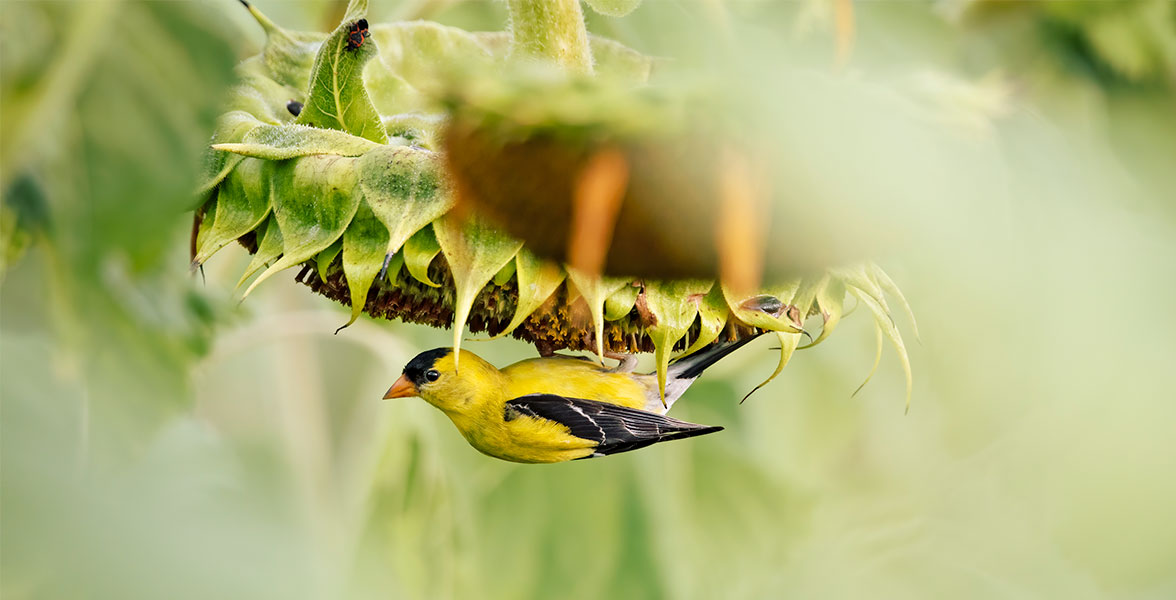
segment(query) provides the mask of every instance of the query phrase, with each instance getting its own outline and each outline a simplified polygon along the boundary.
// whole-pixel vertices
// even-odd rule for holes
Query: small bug
[[[299,116],[303,108],[304,104],[295,100],[290,100],[286,106],[287,110],[294,116]]]
[[[367,19],[360,19],[350,26],[348,33],[348,49],[355,50],[362,46],[366,40],[370,35]]]

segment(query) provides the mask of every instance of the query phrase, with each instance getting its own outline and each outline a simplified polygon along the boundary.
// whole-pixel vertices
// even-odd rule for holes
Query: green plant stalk
[[[537,58],[551,60],[570,72],[589,74],[593,71],[592,58],[587,33],[579,0],[509,0],[510,28],[512,38],[511,58]]]

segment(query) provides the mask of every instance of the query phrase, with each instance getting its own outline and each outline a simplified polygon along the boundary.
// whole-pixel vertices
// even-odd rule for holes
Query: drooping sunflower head
[[[808,335],[808,347],[825,340],[842,317],[847,295],[868,308],[880,329],[898,349],[910,381],[903,340],[892,320],[886,296],[906,304],[889,278],[875,265],[828,269],[779,260],[767,251],[760,173],[752,153],[703,119],[712,98],[679,88],[648,84],[652,61],[616,43],[588,36],[591,73],[561,71],[545,64],[512,60],[512,34],[470,32],[426,22],[367,24],[365,1],[355,0],[334,33],[287,33],[251,8],[268,35],[263,52],[238,66],[241,83],[234,89],[211,145],[194,231],[193,262],[199,264],[236,239],[254,255],[241,281],[246,294],[277,272],[298,266],[297,281],[352,308],[349,324],[361,315],[454,328],[454,346],[460,348],[465,329],[529,341],[543,353],[564,349],[609,353],[654,352],[662,381],[672,353],[691,353],[714,341],[773,331],[781,340],[780,369]],[[820,317],[820,333],[805,330],[809,317]]]

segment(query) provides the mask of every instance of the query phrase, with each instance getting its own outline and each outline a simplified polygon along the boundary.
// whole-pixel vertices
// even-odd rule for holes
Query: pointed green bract
[[[439,287],[440,285],[430,279],[428,273],[429,267],[434,258],[441,252],[441,247],[437,240],[433,227],[427,226],[410,237],[404,245],[402,254],[405,263],[411,276],[418,281],[431,287]]]
[[[195,247],[197,250],[205,245],[205,239],[213,228],[215,212],[218,197],[214,196],[196,211],[197,227],[195,238]],[[195,262],[195,253],[192,258],[192,266],[198,266],[200,263]]]
[[[909,320],[916,340],[920,339],[917,321],[909,303],[901,291],[889,276],[877,265],[872,264],[869,268],[880,288],[886,293],[898,300]]]
[[[870,369],[866,377],[858,387],[854,391],[851,395],[851,398],[856,396],[869,382],[875,374],[880,363],[883,350],[883,333],[881,327],[875,323],[875,356]]]
[[[603,342],[604,320],[604,305],[607,298],[625,285],[629,285],[629,280],[613,278],[603,278],[591,276],[569,267],[567,271],[568,278],[577,291],[587,304],[593,321],[594,343],[598,357],[603,364],[605,350]]]
[[[211,219],[211,227],[198,238],[198,246],[194,264],[201,264],[219,249],[258,227],[270,212],[271,163],[254,159],[243,160],[228,176],[218,189],[215,209],[205,216],[206,221]]]
[[[403,252],[398,252],[388,259],[386,256],[387,264],[383,278],[387,281],[395,282],[401,269],[404,265],[405,261]]]
[[[881,304],[868,292],[852,285],[847,288],[859,301],[869,309],[874,316],[880,332],[888,338],[896,350],[904,373],[906,386],[906,410],[909,411],[911,396],[913,388],[913,380],[911,367],[908,354],[903,341],[901,335],[885,307]]]
[[[777,366],[771,375],[767,379],[756,386],[741,399],[740,404],[757,391],[768,384],[781,374],[797,348],[802,334],[798,333],[791,333],[780,331],[776,331],[775,333],[780,344],[780,357]]]
[[[714,283],[708,281],[682,280],[666,282],[646,282],[644,293],[646,305],[649,311],[656,319],[656,323],[647,329],[647,333],[654,342],[659,392],[664,406],[665,400],[665,388],[669,358],[674,345],[687,333],[698,313],[696,298],[704,297],[710,290]]]
[[[342,258],[344,274],[347,281],[352,307],[350,319],[343,327],[347,327],[354,322],[363,311],[370,287],[382,267],[388,236],[387,230],[374,214],[366,201],[361,202],[351,223],[342,236]]]
[[[258,248],[238,282],[235,288],[239,288],[258,271],[272,261],[276,260],[282,253],[283,243],[282,234],[276,218],[271,215],[264,229],[255,230],[260,237]]]
[[[383,146],[370,140],[332,129],[324,129],[294,124],[285,125],[260,125],[252,129],[239,143],[218,143],[210,146],[215,150],[268,160],[282,160],[317,154],[328,154],[354,157],[370,152]]]
[[[542,260],[524,248],[519,251],[515,257],[516,279],[518,286],[518,299],[515,312],[510,323],[501,332],[489,339],[494,339],[506,335],[522,324],[524,320],[547,301],[565,279],[567,274],[558,264]]]
[[[205,155],[204,173],[196,193],[201,197],[208,193],[223,181],[226,176],[240,163],[243,157],[226,153],[208,148]],[[212,139],[213,144],[238,142],[244,139],[246,135],[262,123],[250,114],[240,111],[230,111],[220,117]]]
[[[331,265],[338,256],[342,250],[343,244],[341,237],[325,249],[318,253],[315,258],[316,268],[321,278],[326,279]]]
[[[357,209],[360,196],[355,176],[354,159],[336,156],[316,156],[276,163],[273,190],[273,211],[283,236],[283,256],[252,283],[245,293],[246,296],[260,283],[277,272],[305,261],[330,245],[342,235]]]
[[[843,281],[846,286],[857,288],[863,293],[868,295],[884,309],[885,313],[889,316],[890,311],[885,298],[885,294],[882,287],[871,272],[871,265],[862,264],[850,267],[834,269],[830,272]]]
[[[370,40],[356,48],[349,45],[349,31],[356,21],[366,14],[367,0],[353,0],[342,23],[321,45],[312,68],[309,92],[306,101],[296,122],[315,127],[340,130],[382,144],[388,141],[380,117],[369,96],[363,80],[364,65],[377,54],[376,43]]]
[[[818,279],[808,278],[797,281],[794,286],[789,285],[796,290],[789,296],[786,290],[777,289],[772,291],[794,309],[802,323],[816,300],[818,294],[824,283],[824,277]],[[792,332],[780,330],[773,330],[780,342],[780,357],[777,367],[767,379],[755,387],[742,400],[746,400],[753,393],[773,381],[783,370],[798,347],[803,330]]]
[[[358,160],[359,183],[376,217],[385,225],[389,234],[387,254],[394,254],[416,233],[446,213],[453,206],[453,199],[442,175],[440,162],[436,153],[407,147],[383,147],[366,154]]]
[[[621,287],[607,297],[604,307],[604,319],[607,321],[616,321],[629,315],[634,306],[640,291],[638,287],[631,284]]]
[[[734,293],[726,284],[721,286],[724,296],[732,315],[744,323],[756,327],[773,331],[786,331],[792,333],[801,333],[800,328],[788,318],[788,313],[784,312],[780,317],[753,308],[749,308],[745,305],[748,301],[765,294],[775,297],[786,305],[802,283],[802,279],[795,279],[762,292],[745,296]]]
[[[277,25],[252,5],[246,4],[247,8],[264,30],[267,37],[262,53],[263,62],[276,81],[297,89],[306,89],[308,85],[308,77],[319,45],[326,36],[320,33],[298,32],[290,32]]]
[[[699,334],[683,352],[683,356],[691,354],[695,352],[716,340],[726,325],[730,313],[720,285],[714,285],[706,295],[698,301],[697,308],[700,325]]]
[[[492,279],[493,286],[504,287],[516,273],[517,267],[516,261],[511,260],[496,273]]]
[[[522,242],[506,236],[482,220],[475,218],[460,221],[450,214],[434,223],[435,234],[449,264],[454,282],[455,295],[454,320],[454,361],[456,370],[460,351],[462,335],[470,310],[477,295],[500,269],[515,257],[522,246]]]
[[[823,320],[822,330],[818,337],[808,344],[800,348],[809,348],[815,346],[827,338],[835,329],[843,315],[844,301],[846,293],[845,285],[840,279],[828,276],[818,290],[816,296],[816,303]]]

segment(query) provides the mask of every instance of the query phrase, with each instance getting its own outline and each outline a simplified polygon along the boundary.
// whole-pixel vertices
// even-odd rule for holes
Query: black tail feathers
[[[760,336],[764,333],[761,332],[733,342],[715,342],[701,350],[690,355],[679,359],[670,365],[667,373],[670,379],[693,379],[701,375],[703,371],[731,353]]]

